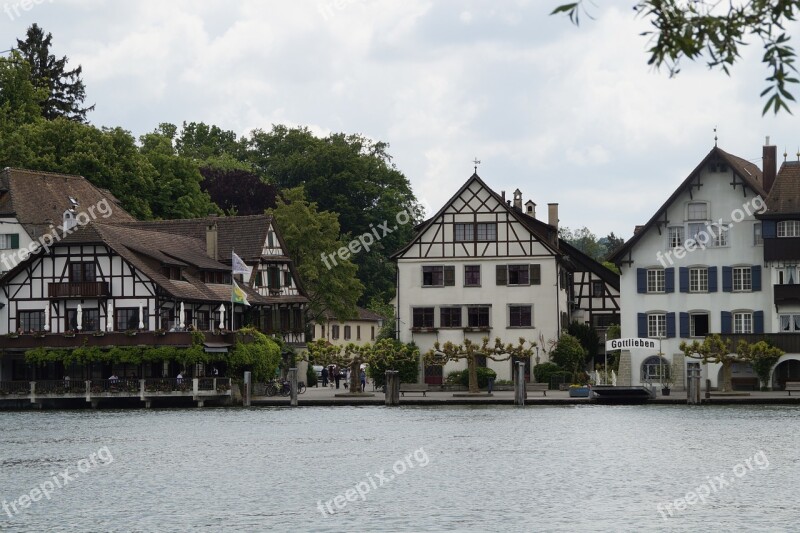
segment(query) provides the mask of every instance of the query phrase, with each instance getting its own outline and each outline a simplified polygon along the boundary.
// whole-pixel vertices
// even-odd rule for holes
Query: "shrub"
[[[447,375],[445,383],[449,385],[453,385],[460,384],[461,382],[462,371],[450,371]]]
[[[556,372],[561,372],[562,370],[558,365],[552,362],[547,362],[534,366],[534,376],[535,382],[542,383],[549,383],[551,375]]]
[[[306,383],[307,387],[313,387],[317,385],[317,374],[313,367],[309,362],[306,375]]]
[[[488,378],[496,378],[496,372],[488,368],[484,367],[477,367],[478,388],[484,388],[488,386]],[[461,373],[461,378],[460,383],[465,386],[469,387],[469,369],[464,369]]]

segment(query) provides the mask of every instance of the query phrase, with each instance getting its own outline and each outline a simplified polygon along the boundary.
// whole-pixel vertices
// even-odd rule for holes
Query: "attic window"
[[[180,267],[170,266],[163,266],[162,269],[162,273],[167,279],[174,280],[180,280],[182,279]]]

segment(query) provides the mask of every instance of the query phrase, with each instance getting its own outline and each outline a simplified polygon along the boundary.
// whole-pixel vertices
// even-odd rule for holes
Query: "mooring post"
[[[516,365],[515,397],[514,405],[518,406],[524,406],[525,404],[526,388],[524,371],[525,369],[525,363],[517,360]]]
[[[251,406],[251,371],[245,371],[244,373],[243,388],[244,386],[243,397],[243,403],[246,408]]]
[[[290,368],[288,373],[288,377],[290,382],[290,405],[294,407],[298,406],[298,368]]]
[[[394,406],[399,405],[399,371],[387,370],[385,374],[385,387],[386,391],[385,396],[385,405],[390,406]]]
[[[687,368],[688,374],[687,404],[692,405],[696,405],[700,404],[700,377],[701,371],[698,363],[690,363]]]

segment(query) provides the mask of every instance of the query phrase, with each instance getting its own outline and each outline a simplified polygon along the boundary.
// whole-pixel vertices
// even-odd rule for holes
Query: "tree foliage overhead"
[[[634,3],[633,10],[649,21],[653,29],[642,34],[650,38],[649,63],[657,68],[665,66],[671,76],[679,74],[681,59],[695,60],[705,58],[710,69],[720,69],[728,75],[730,69],[740,58],[740,47],[747,45],[750,39],[760,40],[764,50],[762,61],[769,73],[761,96],[768,98],[761,114],[766,114],[771,108],[776,115],[781,109],[791,113],[787,101],[796,101],[789,89],[790,84],[797,84],[795,60],[796,54],[791,44],[791,34],[787,27],[795,21],[800,4],[797,0],[760,0],[721,2],[714,0],[641,0]],[[551,14],[565,13],[577,26],[581,13],[586,13],[584,0],[558,5]]]
[[[624,239],[618,237],[611,231],[607,236],[599,238],[587,227],[572,230],[565,226],[559,226],[559,237],[585,254],[599,262],[604,263],[604,259],[624,243]],[[603,264],[609,268],[611,266]],[[618,272],[614,268],[610,268]]]
[[[46,90],[36,88],[31,80],[31,69],[29,64],[23,60],[18,52],[13,50],[9,58],[0,58],[0,131],[22,124],[32,122],[41,117],[40,102],[46,98]]]
[[[309,321],[317,319],[325,309],[329,310],[342,321],[356,315],[356,304],[364,289],[356,274],[357,267],[350,261],[337,258],[337,265],[327,269],[319,254],[333,252],[346,245],[340,239],[338,218],[336,214],[319,210],[316,203],[307,201],[302,186],[284,191],[283,197],[278,199],[276,208],[270,211],[287,246],[287,253],[294,261],[302,282],[311,300],[307,317]]]
[[[27,29],[25,40],[17,39],[17,48],[21,56],[30,66],[31,81],[35,87],[46,90],[46,97],[40,101],[42,116],[49,120],[61,117],[81,122],[86,122],[86,113],[94,109],[94,105],[87,107],[82,107],[85,97],[85,87],[81,77],[82,69],[81,65],[71,70],[65,70],[69,59],[65,56],[58,60],[51,52],[52,33],[45,34],[44,30],[35,23]]]

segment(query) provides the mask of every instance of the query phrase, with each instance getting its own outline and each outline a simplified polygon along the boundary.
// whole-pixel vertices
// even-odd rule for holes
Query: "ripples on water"
[[[796,445],[800,410],[790,406],[711,407],[655,406],[582,406],[510,408],[494,407],[372,407],[13,412],[0,413],[0,500],[13,501],[67,467],[76,472],[76,463],[106,445],[114,458],[110,464],[97,467],[11,518],[0,508],[0,531],[368,531],[796,531],[800,468]],[[655,507],[676,499],[723,472],[730,478],[734,466],[762,450],[770,462],[769,469],[756,468],[707,499],[664,521]],[[384,471],[389,475],[395,462],[422,448],[430,463],[423,467],[412,457],[414,467],[332,515],[324,516],[316,507]]]

